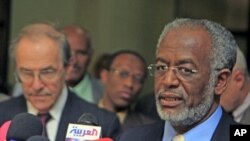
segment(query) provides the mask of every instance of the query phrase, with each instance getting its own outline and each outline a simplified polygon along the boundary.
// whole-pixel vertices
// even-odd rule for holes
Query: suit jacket
[[[59,124],[58,131],[56,137],[56,141],[64,141],[65,139],[68,123],[77,123],[78,120],[80,116],[84,113],[91,113],[96,117],[99,122],[99,123],[102,128],[102,137],[107,137],[114,138],[119,134],[120,130],[120,124],[118,119],[116,115],[105,110],[101,109],[100,109],[95,105],[82,100],[73,93],[69,92],[68,94],[68,98],[64,107],[61,118]],[[0,125],[2,125],[5,121],[10,120],[16,115],[23,112],[27,112],[27,108],[26,101],[24,97],[25,96],[19,96],[19,97],[8,100],[4,102],[0,103]]]
[[[153,124],[145,125],[141,126],[127,132],[121,135],[118,140],[121,141],[162,141],[163,134],[164,130],[164,122],[158,122]],[[232,118],[223,111],[223,113],[218,125],[212,137],[211,141],[229,141],[230,134],[229,127],[230,124],[237,124]],[[197,137],[199,136],[198,134]]]
[[[122,131],[125,132],[130,129],[138,126],[146,124],[150,124],[155,122],[157,121],[153,119],[140,113],[136,112],[130,110],[127,115],[125,119],[123,124],[122,125]]]
[[[250,124],[250,106],[248,106],[248,107],[244,112],[241,120],[240,123],[245,124]]]

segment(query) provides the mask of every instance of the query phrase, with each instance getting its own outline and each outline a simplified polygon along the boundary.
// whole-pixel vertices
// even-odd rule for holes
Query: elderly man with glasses
[[[11,119],[16,115],[23,112],[27,112],[41,117],[41,119],[44,123],[44,129],[47,129],[47,133],[44,134],[52,141],[61,141],[65,140],[67,128],[69,123],[76,123],[83,113],[90,113],[96,117],[99,122],[99,124],[102,128],[102,136],[114,138],[118,134],[120,127],[119,121],[115,114],[98,108],[96,105],[89,103],[81,99],[74,93],[67,88],[65,80],[66,74],[66,70],[70,57],[69,53],[70,53],[67,41],[64,34],[57,30],[57,28],[49,24],[43,23],[36,23],[23,28],[19,34],[18,38],[12,42],[12,51],[16,67],[16,74],[17,80],[21,83],[23,91],[23,95],[0,104],[0,125],[4,122]],[[46,115],[46,125],[44,120],[45,118],[41,115]]]
[[[122,125],[123,132],[131,128],[136,126],[153,122],[153,120],[143,114],[137,113],[132,110],[132,105],[140,93],[147,75],[146,67],[146,63],[143,57],[138,53],[134,51],[128,50],[123,50],[116,52],[110,56],[105,67],[101,72],[101,78],[104,84],[104,91],[102,99],[99,102],[99,107],[103,108],[109,111],[116,113]]]
[[[181,18],[174,21],[166,25],[158,41],[156,52],[155,64],[149,65],[148,69],[154,77],[155,83],[154,88],[157,111],[163,122],[141,126],[131,130],[121,136],[119,141],[206,141],[229,141],[230,133],[230,125],[236,123],[222,108],[219,102],[220,97],[226,89],[229,78],[236,59],[236,48],[238,47],[231,33],[219,24],[206,20],[199,20],[195,19]]]

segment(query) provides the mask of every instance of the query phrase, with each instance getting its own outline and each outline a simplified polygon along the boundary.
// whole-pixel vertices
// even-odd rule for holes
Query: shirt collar
[[[221,106],[218,106],[213,114],[206,120],[200,124],[190,130],[184,134],[185,141],[207,141],[211,139],[214,132],[219,122],[222,115],[222,110]],[[165,123],[163,140],[166,141],[171,141],[172,138],[177,134],[176,132],[169,122],[166,121]],[[199,138],[197,138],[197,135],[199,135]]]

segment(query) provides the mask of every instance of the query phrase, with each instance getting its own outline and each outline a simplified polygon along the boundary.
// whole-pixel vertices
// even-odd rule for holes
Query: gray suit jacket
[[[147,125],[144,125],[131,130],[121,135],[118,139],[120,141],[162,141],[163,134],[164,128],[164,123],[163,121],[161,122],[155,123]],[[218,125],[212,137],[211,141],[229,141],[230,134],[229,127],[230,124],[237,124],[232,118],[223,111],[223,113]],[[206,132],[205,130],[204,132]],[[198,138],[198,135],[197,136]]]
[[[250,106],[244,111],[243,116],[240,122],[240,123],[245,124],[250,124]]]
[[[61,118],[59,124],[58,131],[56,137],[56,141],[64,141],[65,139],[68,123],[77,123],[78,120],[80,116],[84,113],[91,113],[98,119],[99,123],[102,128],[102,136],[105,137],[115,138],[119,133],[120,131],[120,126],[119,121],[116,115],[105,110],[100,109],[95,105],[82,100],[73,93],[69,92],[68,98],[66,102],[66,104],[63,110]],[[0,103],[0,125],[2,125],[5,121],[10,120],[16,115],[23,112],[27,112],[27,108],[26,101],[24,97],[25,96],[20,96],[16,98],[13,98],[4,102]]]

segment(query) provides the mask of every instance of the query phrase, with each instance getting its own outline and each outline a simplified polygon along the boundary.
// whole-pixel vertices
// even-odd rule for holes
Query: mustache
[[[28,93],[28,96],[50,96],[52,94],[45,92],[31,92],[33,93]]]
[[[158,98],[165,97],[167,93],[168,94],[172,94],[175,95],[179,97],[183,97],[183,92],[182,92],[178,90],[169,90],[161,89],[157,92],[156,93],[156,97]]]

